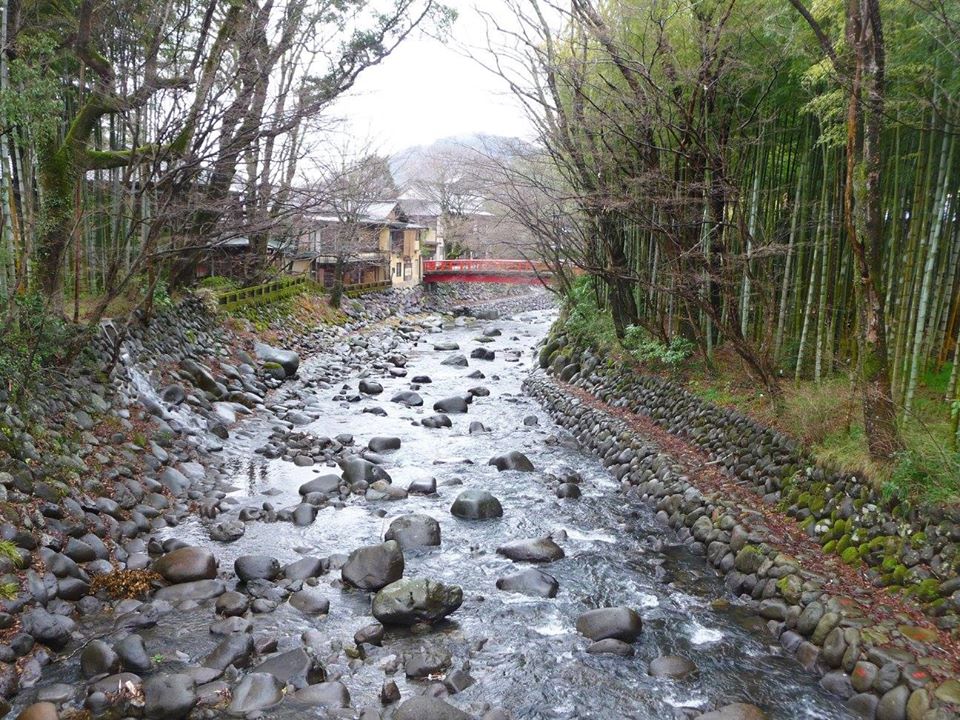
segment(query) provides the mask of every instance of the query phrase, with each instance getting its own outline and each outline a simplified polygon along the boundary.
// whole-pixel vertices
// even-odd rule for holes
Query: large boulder
[[[456,354],[446,359],[441,362],[442,365],[457,367],[467,367],[469,363],[466,357],[462,354]]]
[[[368,395],[376,395],[383,392],[383,387],[379,382],[366,380],[360,380],[359,385],[359,392]]]
[[[423,405],[423,398],[417,393],[413,391],[402,391],[391,397],[391,402],[405,405],[409,407],[419,407]]]
[[[251,672],[256,673],[266,673],[272,675],[285,684],[290,684],[297,688],[302,688],[314,683],[322,682],[325,678],[325,671],[319,660],[311,655],[303,648],[297,648],[272,655],[255,667]]]
[[[379,466],[367,460],[357,457],[351,457],[341,462],[341,466],[343,473],[343,479],[346,483],[351,484],[362,481],[370,483],[382,480],[388,483],[392,482],[390,475]]]
[[[342,481],[341,478],[333,474],[326,474],[317,477],[301,485],[298,492],[301,496],[305,496],[315,493],[319,493],[332,496],[338,494],[340,485]]]
[[[612,638],[628,642],[634,642],[642,630],[642,622],[640,616],[632,609],[625,607],[611,607],[598,609],[586,612],[579,617],[576,624],[577,631],[594,641]]]
[[[451,513],[455,516],[463,519],[478,520],[503,517],[502,505],[497,498],[487,491],[477,490],[465,490],[458,495],[451,507]]]
[[[541,563],[548,563],[563,558],[565,554],[561,547],[550,537],[545,537],[519,540],[507,543],[497,548],[496,553],[515,561]]]
[[[402,578],[404,567],[404,558],[400,544],[392,539],[381,544],[362,547],[353,551],[341,569],[342,579],[347,583],[363,590],[371,591],[380,589]]]
[[[368,447],[372,452],[381,453],[388,451],[396,450],[401,447],[401,438],[390,436],[377,436],[370,439],[368,443]]]
[[[375,596],[372,603],[372,615],[383,624],[402,625],[413,625],[420,622],[434,622],[447,616],[459,608],[463,600],[462,589],[458,586],[448,585],[423,578],[404,578],[382,588]]]
[[[511,470],[522,472],[533,472],[535,469],[531,461],[522,453],[518,451],[511,451],[503,455],[497,456],[491,459],[487,464],[496,466],[499,472]]]
[[[278,365],[283,369],[287,377],[293,377],[297,372],[300,360],[299,356],[296,352],[273,347],[263,343],[258,342],[254,344],[254,350],[258,359],[265,363],[270,363]]]
[[[419,514],[412,514],[399,517],[392,521],[384,536],[386,540],[395,540],[403,550],[414,548],[437,546],[441,545],[441,535],[439,523],[429,515]]]
[[[153,569],[167,581],[173,584],[190,582],[215,578],[217,573],[217,561],[212,552],[205,548],[189,546],[176,549],[159,558],[153,565]]]

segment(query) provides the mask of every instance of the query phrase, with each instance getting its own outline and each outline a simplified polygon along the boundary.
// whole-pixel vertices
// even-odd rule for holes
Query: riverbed
[[[402,446],[381,457],[395,487],[435,478],[438,493],[390,501],[371,501],[358,494],[321,508],[313,524],[249,521],[243,537],[228,544],[209,539],[210,521],[197,516],[157,536],[213,548],[224,576],[234,588],[233,561],[242,555],[270,555],[284,565],[307,556],[330,558],[333,569],[316,581],[331,603],[328,615],[306,616],[284,602],[271,612],[250,615],[255,638],[275,638],[279,651],[300,647],[305,631],[321,632],[327,679],[339,679],[349,690],[352,708],[383,708],[378,697],[385,681],[394,680],[403,699],[440,688],[439,682],[405,678],[403,656],[423,649],[444,650],[473,683],[446,700],[477,717],[491,707],[505,709],[513,718],[688,718],[732,702],[753,703],[777,720],[848,718],[843,706],[819,687],[816,677],[783,652],[755,613],[729,599],[718,576],[681,544],[647,507],[625,505],[616,482],[595,458],[581,451],[521,389],[522,380],[536,365],[536,348],[556,315],[551,311],[534,311],[496,320],[450,319],[416,341],[398,342],[395,352],[405,356],[405,378],[380,370],[353,371],[332,387],[308,387],[314,368],[327,365],[323,356],[303,362],[300,377],[282,391],[285,398],[315,395],[310,407],[319,418],[298,430],[326,437],[352,434],[355,446],[364,447],[372,436],[397,436]],[[353,549],[380,542],[391,520],[410,513],[429,514],[441,524],[442,546],[405,552],[405,575],[428,578],[463,587],[463,606],[429,631],[387,627],[382,647],[363,645],[364,658],[351,658],[354,632],[372,622],[369,593],[344,586],[337,568]],[[318,475],[336,471],[337,467],[299,466],[280,458],[269,460],[254,452],[268,440],[276,418],[259,414],[234,428],[222,451],[230,488],[224,507],[289,507],[301,501],[297,488]],[[141,634],[161,673],[199,664],[221,639],[208,632],[216,618],[212,600],[172,609]],[[560,583],[556,598],[539,598],[497,590],[496,579],[524,567],[494,552],[506,541],[552,535],[566,557],[540,567]],[[633,657],[587,654],[588,641],[575,630],[577,617],[589,609],[624,605],[638,610],[644,626]],[[464,489],[486,490],[501,500],[503,518],[479,521],[460,520],[450,513],[451,502]],[[452,428],[431,429],[421,424],[435,402],[482,385],[491,394],[474,398],[466,414],[450,414]],[[656,679],[647,674],[650,661],[661,655],[681,655],[697,665],[697,672],[682,680]],[[39,685],[83,682],[75,658],[48,666]],[[533,461],[535,473],[498,472],[487,460],[516,449]],[[263,714],[271,718],[324,717],[325,710],[284,702]],[[557,499],[552,474],[581,475],[581,498]],[[431,378],[416,389],[425,401],[421,409],[389,401],[397,392],[409,390],[414,375]],[[468,367],[444,365],[444,359],[482,347],[495,353],[493,360],[470,359]],[[109,616],[87,618],[86,635],[112,633]],[[358,395],[360,376],[383,384],[382,395]],[[473,421],[481,422],[490,432],[467,432]],[[435,350],[442,343],[457,344],[458,350]],[[479,342],[483,329],[500,331]],[[362,411],[379,406],[386,416]]]

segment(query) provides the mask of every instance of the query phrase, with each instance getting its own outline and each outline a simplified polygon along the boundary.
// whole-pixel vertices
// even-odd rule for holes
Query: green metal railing
[[[224,292],[217,295],[218,305],[224,310],[229,311],[243,306],[268,304],[300,293],[314,285],[306,276],[284,278],[268,283]]]
[[[217,293],[218,306],[223,310],[228,311],[250,305],[256,306],[275,302],[308,291],[318,294],[325,292],[323,287],[305,275],[282,278],[268,283]],[[343,293],[348,297],[355,298],[368,293],[389,289],[393,284],[389,281],[344,285]]]
[[[344,294],[348,297],[355,298],[368,293],[381,291],[391,288],[392,284],[390,280],[377,282],[352,284],[344,286]]]

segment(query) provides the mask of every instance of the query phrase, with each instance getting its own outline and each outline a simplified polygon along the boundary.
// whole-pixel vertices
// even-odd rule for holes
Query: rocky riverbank
[[[208,576],[212,555],[194,556],[188,569],[160,572],[154,559],[177,543],[160,543],[155,535],[196,515],[218,515],[217,503],[224,498],[223,450],[234,439],[232,428],[246,417],[269,414],[286,433],[318,416],[308,404],[274,392],[298,372],[298,354],[259,343],[249,327],[243,332],[224,322],[201,298],[191,297],[144,325],[135,323],[122,328],[107,322],[77,367],[70,368],[23,407],[3,407],[4,450],[0,459],[0,593],[3,599],[0,614],[0,694],[8,700],[35,686],[58,652],[72,648],[78,638],[78,621],[110,611],[123,618],[118,624],[130,630],[155,623],[157,606],[140,606],[156,585],[190,577],[201,584],[154,595],[162,602],[196,600],[220,589],[222,583]],[[550,302],[543,292],[533,297],[514,288],[460,289],[429,295],[421,291],[380,293],[348,304],[341,325],[288,328],[283,317],[274,318],[274,335],[296,337],[296,347],[305,354],[322,353],[303,389],[326,388],[346,373],[386,366],[399,342],[418,338],[424,327],[416,318],[438,304],[451,308],[479,302],[506,308]],[[152,666],[135,634],[111,646],[87,643],[80,655],[85,677],[100,678],[108,670],[138,671]],[[146,686],[128,689],[121,675],[118,686],[96,689],[87,710],[103,715],[113,695],[125,696],[142,710]],[[46,704],[32,710],[28,717],[54,718],[63,688],[44,695]],[[368,332],[393,318],[414,317],[413,324],[394,323],[389,332],[368,339]],[[163,683],[150,691],[175,698],[184,681],[175,687]],[[224,523],[215,531],[228,540],[239,526]],[[350,441],[339,444],[336,450],[346,452]],[[302,512],[281,519],[300,521]]]
[[[680,531],[689,547],[725,575],[727,589],[756,608],[778,640],[808,668],[822,673],[821,684],[860,717],[884,720],[927,720],[957,717],[960,697],[955,613],[960,600],[957,555],[960,527],[955,508],[916,508],[906,501],[883,498],[858,478],[831,473],[815,465],[794,442],[737,414],[712,406],[663,379],[640,375],[636,369],[611,363],[562,334],[562,327],[542,348],[539,364],[554,375],[557,385],[543,377],[529,381],[528,389],[548,407],[555,420],[596,452],[621,483],[621,490],[628,499],[655,507],[662,522]],[[904,602],[881,588],[904,587],[919,604]]]

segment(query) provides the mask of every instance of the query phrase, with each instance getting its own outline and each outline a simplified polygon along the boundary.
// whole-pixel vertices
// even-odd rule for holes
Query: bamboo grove
[[[959,72],[956,5],[912,0],[855,0],[806,6],[798,0],[611,0],[607,2],[514,0],[515,28],[496,28],[510,58],[497,66],[537,122],[548,161],[557,169],[550,193],[567,214],[568,230],[558,229],[547,255],[579,266],[599,283],[598,301],[609,311],[619,336],[633,325],[666,342],[678,335],[694,341],[708,362],[719,346],[732,347],[754,379],[776,400],[784,383],[797,378],[819,381],[842,371],[860,380],[871,453],[890,458],[901,448],[896,426],[911,415],[918,384],[926,372],[953,366],[944,404],[956,399],[960,295],[960,218],[956,212],[960,165],[957,137]]]

